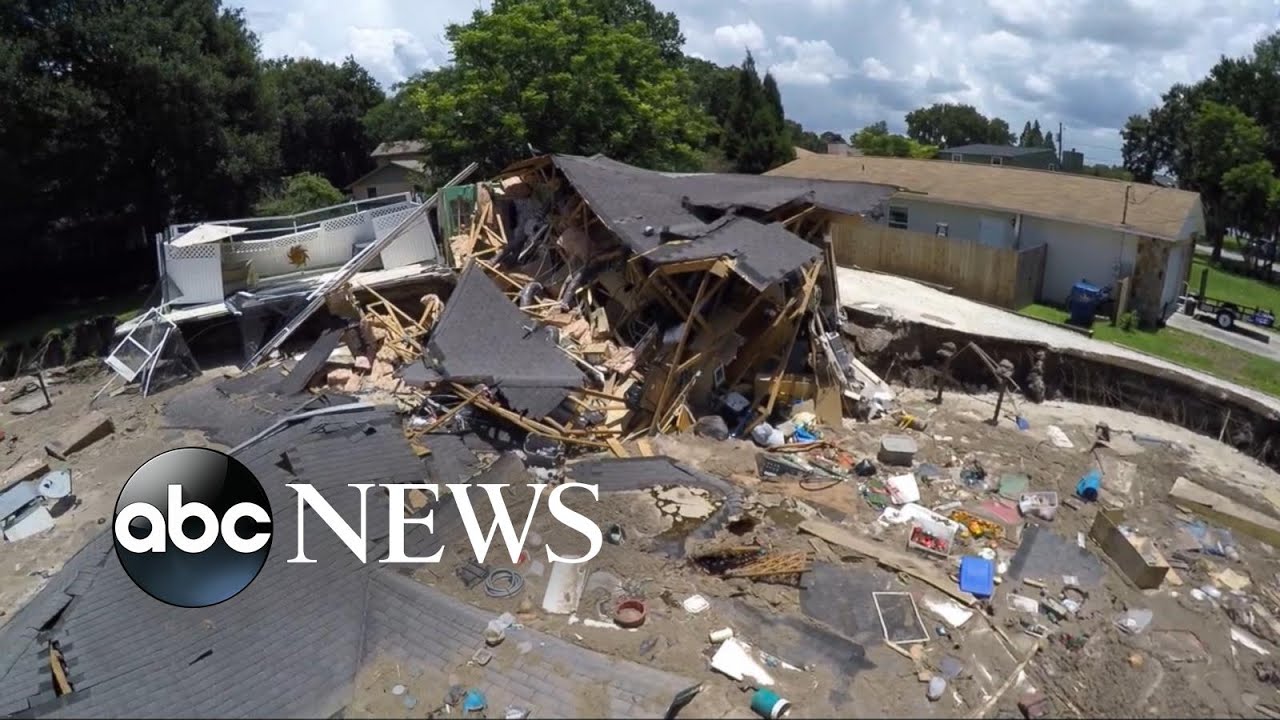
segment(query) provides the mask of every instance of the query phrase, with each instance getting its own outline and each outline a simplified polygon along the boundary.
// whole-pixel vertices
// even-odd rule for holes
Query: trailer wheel
[[[1232,328],[1235,322],[1235,314],[1229,310],[1220,310],[1216,317],[1216,323],[1221,329],[1228,330]]]

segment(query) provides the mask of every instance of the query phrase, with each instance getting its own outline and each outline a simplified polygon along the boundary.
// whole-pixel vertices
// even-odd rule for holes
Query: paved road
[[[1235,332],[1223,330],[1215,325],[1210,321],[1204,321],[1196,319],[1181,313],[1176,313],[1167,320],[1168,326],[1204,337],[1262,357],[1280,362],[1280,348],[1273,343],[1266,343],[1256,340]]]
[[[877,306],[889,309],[898,318],[973,334],[1041,343],[1060,350],[1068,350],[1095,356],[1109,356],[1131,364],[1174,371],[1192,380],[1252,399],[1280,413],[1279,398],[1134,350],[1088,337],[1054,325],[942,292],[905,278],[840,267],[838,274],[842,304],[854,306]]]

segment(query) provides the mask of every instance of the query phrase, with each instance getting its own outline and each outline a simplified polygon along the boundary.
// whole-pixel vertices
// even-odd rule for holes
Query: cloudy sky
[[[881,119],[900,132],[907,111],[934,102],[968,102],[985,114],[1004,117],[1017,133],[1025,121],[1038,118],[1044,128],[1064,124],[1066,144],[1085,153],[1087,162],[1119,163],[1119,129],[1128,115],[1148,109],[1171,83],[1199,79],[1220,55],[1243,56],[1258,38],[1280,27],[1280,0],[701,0],[683,3],[655,0],[657,7],[677,12],[687,41],[685,52],[724,64],[738,63],[749,48],[761,68],[769,68],[780,83],[787,114],[810,129],[847,133]],[[267,55],[313,56],[336,61],[351,54],[387,86],[418,70],[449,62],[449,50],[442,33],[446,23],[465,19],[483,0],[229,0],[242,6]]]

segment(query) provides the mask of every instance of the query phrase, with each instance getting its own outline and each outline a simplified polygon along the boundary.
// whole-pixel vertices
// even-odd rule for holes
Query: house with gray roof
[[[1049,170],[1059,170],[1057,152],[1050,148],[1021,147],[1008,145],[984,144],[971,144],[943,149],[938,153],[938,158],[945,161],[973,163],[1000,166],[1009,166],[1032,169]]]

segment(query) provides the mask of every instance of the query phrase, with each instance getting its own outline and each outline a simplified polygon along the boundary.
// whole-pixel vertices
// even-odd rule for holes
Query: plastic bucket
[[[1097,500],[1101,485],[1102,476],[1100,472],[1096,470],[1092,470],[1079,480],[1076,490],[1076,494],[1084,500],[1092,502]]]
[[[792,706],[789,701],[780,697],[771,690],[762,688],[756,690],[752,696],[750,706],[752,710],[762,717],[768,720],[778,720],[786,716]]]

